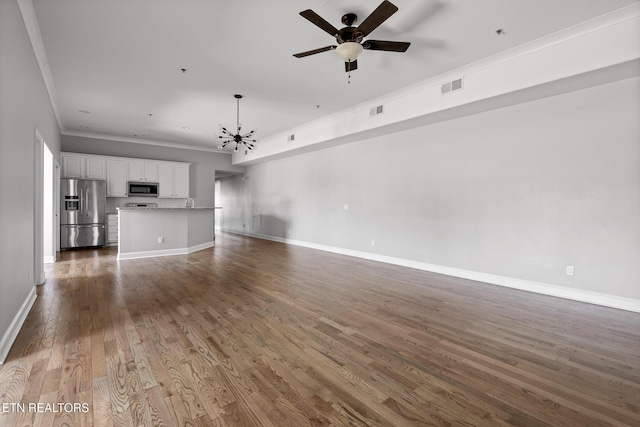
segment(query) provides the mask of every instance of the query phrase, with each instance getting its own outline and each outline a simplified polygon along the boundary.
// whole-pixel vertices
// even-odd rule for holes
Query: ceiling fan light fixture
[[[336,51],[343,61],[348,62],[354,62],[363,51],[363,48],[361,44],[356,42],[345,42],[337,46]]]

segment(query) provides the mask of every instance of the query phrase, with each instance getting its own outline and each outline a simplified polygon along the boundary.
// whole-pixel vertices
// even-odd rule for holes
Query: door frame
[[[35,139],[34,156],[34,220],[33,228],[34,232],[33,251],[33,257],[34,285],[42,284],[46,280],[44,269],[44,235],[43,231],[44,227],[44,216],[43,211],[44,197],[43,193],[44,181],[44,140],[38,129],[35,128],[34,141]]]

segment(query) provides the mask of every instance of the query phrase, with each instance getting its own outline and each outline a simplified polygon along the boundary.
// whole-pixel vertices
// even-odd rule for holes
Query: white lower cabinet
[[[109,246],[118,245],[118,214],[107,214],[107,236],[106,241]]]

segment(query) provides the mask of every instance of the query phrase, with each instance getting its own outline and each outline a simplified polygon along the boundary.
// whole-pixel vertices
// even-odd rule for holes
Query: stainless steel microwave
[[[158,197],[158,190],[159,184],[154,182],[138,182],[128,181],[128,197]]]

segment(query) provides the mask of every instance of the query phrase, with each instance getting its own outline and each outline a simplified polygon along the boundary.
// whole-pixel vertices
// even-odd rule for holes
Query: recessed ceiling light
[[[82,129],[89,129],[89,127],[87,126],[83,126],[85,125],[79,127]]]
[[[86,110],[79,110],[80,113],[86,114],[90,114],[90,112]]]
[[[182,127],[182,129],[187,130],[191,129],[188,127]]]

